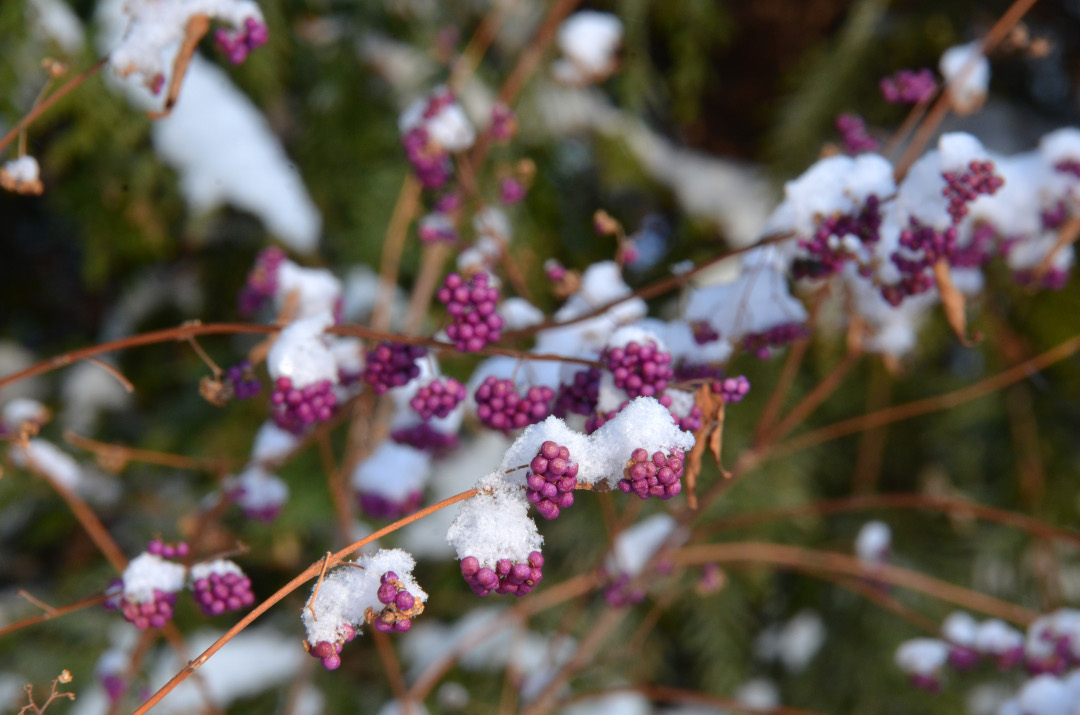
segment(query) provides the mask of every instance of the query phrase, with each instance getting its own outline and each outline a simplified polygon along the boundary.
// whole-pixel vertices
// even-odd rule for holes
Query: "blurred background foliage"
[[[859,112],[883,135],[904,117],[879,96],[876,80],[901,68],[934,66],[944,48],[980,36],[1007,6],[1007,2],[853,0],[614,0],[583,5],[618,13],[626,25],[622,70],[603,87],[616,104],[680,146],[759,165],[777,184],[800,173],[835,136],[831,123],[842,110]],[[202,217],[187,214],[175,174],[152,153],[149,120],[94,78],[46,115],[29,133],[29,151],[41,160],[47,192],[40,199],[0,193],[0,336],[44,357],[97,342],[111,310],[133,285],[158,271],[183,271],[205,297],[197,316],[168,307],[143,318],[138,330],[237,319],[234,298],[257,251],[274,240],[253,217],[229,208]],[[640,651],[606,648],[574,684],[582,690],[649,681],[727,695],[750,677],[771,676],[788,705],[830,712],[960,712],[969,686],[1003,677],[977,670],[936,698],[907,687],[891,659],[896,644],[919,633],[901,619],[829,582],[761,569],[730,571],[723,589],[703,596],[695,591],[696,571],[677,572],[627,619],[610,643],[625,642],[659,600],[666,605]],[[488,8],[482,0],[263,0],[271,43],[228,74],[263,111],[298,167],[324,219],[321,253],[303,260],[340,270],[361,262],[377,267],[382,239],[407,167],[396,133],[399,105],[387,83],[356,49],[365,32],[390,36],[443,61],[446,47],[462,47]],[[959,495],[1070,527],[1078,517],[1080,366],[1074,357],[1007,390],[951,410],[890,426],[873,491]],[[527,156],[537,163],[537,180],[527,202],[512,210],[515,252],[546,312],[558,305],[545,291],[539,263],[550,255],[575,268],[609,256],[613,246],[591,233],[591,213],[603,206],[632,228],[649,212],[662,212],[674,227],[667,254],[655,270],[631,277],[636,286],[657,278],[676,260],[707,258],[725,244],[714,228],[683,216],[674,195],[648,177],[617,141],[581,134],[502,149],[497,161]],[[764,540],[849,552],[859,526],[874,515],[893,527],[895,562],[1039,610],[1080,600],[1080,565],[1073,550],[1037,547],[1023,533],[935,514],[893,511],[781,520],[718,537]],[[973,306],[973,323],[986,337],[974,348],[960,347],[939,316],[926,329],[917,356],[892,373],[866,358],[801,429],[810,429],[867,411],[874,385],[885,385],[893,404],[940,394],[991,375],[1078,332],[1080,301],[1075,280],[1062,292],[1029,295],[992,273],[987,297]],[[261,405],[240,403],[219,411],[199,398],[196,387],[206,368],[184,344],[165,344],[116,355],[119,368],[136,384],[133,407],[96,424],[95,438],[191,455],[242,458],[264,413]],[[0,488],[0,622],[29,613],[14,591],[23,588],[56,605],[97,590],[113,576],[53,492],[9,465]],[[1029,148],[1045,128],[1076,123],[1080,74],[1080,2],[1043,0],[1025,20],[1031,35],[1048,38],[1052,51],[1041,59],[1005,52],[993,58],[992,102],[983,114],[948,126],[971,128],[991,148]],[[269,527],[228,516],[225,526],[252,549],[241,560],[264,596],[337,542],[320,462],[310,449],[282,471],[293,495],[280,520]],[[847,495],[854,491],[861,437],[851,436],[766,465],[739,482],[702,521]],[[100,514],[128,554],[136,554],[155,533],[171,537],[216,483],[212,475],[132,464],[116,477],[126,496]],[[85,687],[115,616],[93,610],[0,639],[0,668],[42,684],[67,667]],[[0,126],[10,126],[27,110],[45,80],[39,60],[58,51],[34,38],[23,2],[0,2]],[[605,545],[597,500],[583,497],[570,515],[542,527],[547,535],[545,581],[556,583],[595,564]],[[346,648],[341,672],[313,674],[331,712],[373,712],[391,696],[370,638]],[[754,658],[755,634],[807,607],[822,615],[829,633],[819,654],[798,674]],[[728,461],[746,446],[782,363],[742,357],[733,368],[750,376],[755,391],[728,415],[724,444]],[[421,563],[417,575],[434,598],[424,618],[452,621],[475,604],[452,564]],[[814,342],[787,404],[792,404],[832,369],[841,352],[835,335]],[[502,697],[503,675],[455,671],[448,678],[465,682],[474,698],[467,712],[492,712]],[[478,76],[496,88],[517,57],[510,40],[489,51]],[[300,644],[299,593],[266,616]],[[282,712],[287,686],[234,705],[233,712]],[[1038,479],[1014,439],[1018,422],[1035,426]],[[221,363],[236,362],[251,340],[205,340]],[[596,594],[582,601],[572,626],[579,633],[607,607]],[[902,601],[938,620],[951,610],[946,604],[898,591]],[[533,619],[532,628],[551,632],[563,616],[555,611]],[[90,42],[79,55],[64,58],[75,71],[96,59]],[[401,281],[410,286],[419,251],[406,250]],[[205,619],[183,607],[176,622],[186,633]],[[94,0],[72,0],[71,7],[90,25]],[[44,380],[49,402],[62,407],[56,376]],[[447,368],[464,377],[473,363],[461,359]],[[525,26],[538,15],[534,8],[513,17]],[[208,41],[202,51],[225,66]]]

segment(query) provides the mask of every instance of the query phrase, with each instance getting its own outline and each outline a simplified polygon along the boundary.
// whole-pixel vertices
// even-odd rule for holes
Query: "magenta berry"
[[[524,199],[527,193],[526,187],[518,180],[512,177],[504,178],[500,183],[500,198],[503,203],[508,205],[515,204]]]
[[[529,502],[535,505],[539,513],[546,519],[558,518],[561,510],[573,505],[578,465],[570,461],[569,449],[549,440],[542,444],[538,453],[531,461],[526,476],[526,496]]]
[[[341,666],[340,654],[345,643],[351,642],[356,636],[356,629],[350,623],[343,623],[337,627],[338,639],[333,643],[324,640],[312,645],[305,642],[305,646],[311,656],[319,659],[326,670],[335,670]]]
[[[755,333],[744,336],[742,343],[743,348],[760,359],[768,359],[771,353],[770,348],[781,347],[797,340],[808,336],[809,332],[805,325],[793,322],[778,325],[760,333]]]
[[[222,51],[233,64],[241,64],[250,52],[268,42],[268,31],[266,25],[254,18],[249,17],[244,21],[244,25],[240,30],[232,31],[220,28],[215,32],[214,39]]]
[[[530,388],[522,395],[518,394],[516,386],[512,380],[501,380],[489,375],[477,390],[474,397],[477,404],[476,413],[481,422],[488,427],[506,432],[524,427],[541,421],[551,414],[551,406],[554,396],[553,390],[545,386],[535,386]]]
[[[378,631],[387,633],[394,632],[406,632],[411,629],[412,619],[424,611],[424,604],[415,598],[406,588],[395,572],[389,571],[381,576],[377,597],[384,608],[377,613],[370,607],[365,614],[365,621],[371,624]]]
[[[944,172],[942,176],[946,183],[942,193],[949,202],[948,211],[954,225],[958,224],[968,214],[968,205],[981,195],[992,195],[1004,185],[1004,179],[995,172],[994,161],[987,160],[982,162],[972,161],[964,172]]]
[[[167,559],[185,558],[191,549],[188,544],[182,541],[173,543],[167,543],[158,539],[150,540],[147,549],[147,553]]]
[[[251,606],[255,600],[250,580],[237,565],[227,560],[220,559],[213,562],[192,566],[189,578],[193,595],[203,613],[209,617]]]
[[[721,335],[706,321],[693,321],[690,326],[695,343],[699,345],[704,345],[719,339]]]
[[[361,509],[367,516],[374,519],[387,520],[396,519],[418,510],[423,499],[423,494],[419,491],[415,491],[408,494],[405,500],[401,502],[391,500],[381,495],[370,492],[362,492],[358,494],[358,502]]]
[[[473,275],[468,285],[460,275],[452,273],[447,276],[442,287],[437,292],[438,301],[444,303],[453,323],[445,330],[460,352],[477,352],[487,344],[499,341],[504,321],[495,311],[500,295],[498,289],[489,285],[490,277],[485,273],[481,272]]]
[[[329,380],[323,380],[300,387],[294,387],[291,378],[281,377],[275,381],[275,388],[271,396],[272,416],[277,426],[295,434],[300,434],[313,424],[330,419],[337,405],[337,399]]]
[[[612,347],[605,350],[602,356],[605,367],[613,374],[615,386],[624,390],[631,399],[641,396],[655,397],[662,393],[674,376],[671,354],[659,349],[654,340],[642,344],[632,341],[621,347]]]
[[[511,593],[519,597],[523,596],[532,591],[543,578],[542,569],[545,560],[540,552],[532,551],[524,562],[513,562],[509,559],[499,559],[493,568],[482,566],[476,557],[470,556],[463,558],[460,563],[461,572],[473,592],[480,596],[486,596],[492,592],[503,594]]]
[[[451,243],[456,242],[459,237],[458,230],[452,219],[444,213],[436,212],[425,215],[418,223],[418,237],[425,243],[436,243],[440,242]]]
[[[417,412],[423,420],[428,421],[435,417],[445,418],[466,398],[467,394],[464,386],[454,378],[438,378],[420,387],[409,403],[413,410]]]
[[[798,245],[805,254],[797,257],[792,266],[792,273],[797,278],[823,278],[838,272],[846,262],[858,259],[855,251],[859,245],[872,246],[879,241],[883,215],[881,211],[881,198],[872,194],[867,196],[859,210],[848,214],[836,214],[820,218],[812,236],[799,238]]]
[[[666,455],[660,451],[655,452],[650,456],[647,450],[639,448],[634,450],[624,469],[624,478],[619,481],[618,488],[625,493],[633,493],[642,498],[657,497],[661,499],[670,499],[681,491],[681,478],[683,474],[684,456],[680,449]]]
[[[567,276],[567,270],[557,259],[549,258],[544,263],[544,268],[545,274],[550,281],[556,283],[560,282]]]
[[[618,609],[639,603],[645,599],[645,591],[637,586],[633,586],[631,577],[625,573],[620,573],[610,580],[604,589],[603,595],[607,604]]]
[[[517,121],[515,113],[509,106],[502,102],[498,102],[492,107],[491,123],[489,131],[492,137],[497,140],[503,142],[508,141],[516,134],[517,128]]]
[[[371,385],[377,394],[383,394],[389,389],[403,386],[420,375],[420,368],[415,362],[427,354],[427,350],[421,346],[386,341],[379,344],[367,353],[363,379]]]
[[[239,311],[241,315],[247,317],[252,315],[276,293],[278,285],[277,280],[278,268],[286,258],[286,254],[282,249],[272,246],[261,251],[256,258],[254,266],[247,276],[247,281],[239,296]]]

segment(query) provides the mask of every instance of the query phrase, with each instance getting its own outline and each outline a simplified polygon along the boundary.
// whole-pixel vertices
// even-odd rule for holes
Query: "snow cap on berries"
[[[252,0],[183,0],[179,2],[161,2],[157,0],[127,0],[122,8],[129,19],[127,30],[121,43],[108,54],[109,65],[118,76],[139,75],[147,86],[156,85],[172,65],[172,58],[184,37],[186,28],[191,19],[200,15],[219,20],[239,30],[243,29],[249,19],[264,26],[265,22],[257,3]]]
[[[399,129],[402,135],[421,127],[439,147],[450,152],[458,152],[468,149],[475,140],[475,129],[460,104],[452,96],[449,90],[443,85],[434,89],[429,96],[415,100],[403,113],[399,120]]]
[[[431,473],[431,460],[427,454],[410,446],[401,445],[388,440],[382,443],[369,457],[358,464],[353,473],[351,482],[354,489],[362,493],[372,493],[392,502],[405,503],[413,493],[422,491]]]
[[[507,328],[511,330],[519,330],[528,328],[543,322],[545,316],[541,310],[523,298],[517,297],[512,297],[504,300],[498,305],[497,312],[503,319]]]
[[[864,563],[877,564],[886,562],[891,548],[891,531],[886,523],[879,521],[871,521],[862,526],[855,540],[855,554]]]
[[[10,430],[17,431],[22,423],[31,423],[40,427],[49,421],[50,411],[43,404],[36,400],[28,398],[15,398],[4,404],[0,417],[0,424]]]
[[[528,503],[522,491],[508,484],[501,469],[480,479],[476,487],[481,490],[476,496],[461,503],[458,515],[447,531],[447,541],[456,550],[459,560],[471,556],[476,558],[483,567],[493,567],[499,559],[509,559],[515,562],[526,562],[531,553],[541,549],[543,539],[528,512]]]
[[[939,69],[947,84],[947,90],[953,98],[953,110],[962,115],[973,113],[981,107],[986,98],[990,77],[990,64],[981,49],[980,43],[976,41],[968,44],[951,47],[940,58]]]
[[[506,472],[522,465],[529,464],[537,456],[544,442],[550,441],[567,448],[570,454],[569,462],[578,464],[577,481],[582,483],[591,484],[602,480],[605,475],[597,470],[594,463],[589,458],[592,453],[591,441],[587,436],[569,428],[564,421],[554,416],[550,416],[543,421],[527,427],[506,452],[500,465],[500,470]],[[525,486],[526,469],[519,469],[506,475],[507,482],[521,487]]]
[[[303,267],[286,258],[280,265],[277,272],[276,306],[279,311],[288,304],[291,295],[296,295],[295,314],[294,319],[308,318],[325,312],[333,315],[342,299],[344,289],[342,282],[326,269]]]
[[[181,590],[184,585],[186,568],[182,565],[145,552],[130,561],[122,576],[124,598],[129,601],[141,603],[155,601],[155,590],[164,593],[175,593]]]
[[[254,439],[250,458],[252,462],[263,464],[279,462],[291,453],[298,446],[300,441],[297,436],[279,427],[272,421],[268,419],[259,429]]]
[[[556,43],[565,58],[555,63],[553,70],[555,77],[566,84],[581,85],[602,80],[615,69],[615,55],[623,35],[623,26],[619,18],[611,14],[587,10],[574,13],[561,24],[556,37]]]
[[[239,474],[226,478],[222,486],[226,495],[250,517],[270,521],[275,517],[289,497],[289,488],[285,482],[258,464],[251,464]]]
[[[589,474],[596,470],[604,475],[601,479],[606,480],[611,487],[621,478],[627,461],[636,449],[644,449],[650,454],[657,452],[669,453],[678,450],[689,452],[695,444],[694,434],[682,430],[675,424],[669,411],[655,399],[650,397],[639,397],[631,402],[591,435],[593,449],[591,453]]]
[[[322,312],[293,322],[281,330],[270,350],[267,359],[267,367],[271,377],[276,380],[281,377],[291,378],[293,388],[299,388],[325,380],[335,384],[338,379],[337,363],[324,335],[324,330],[334,324],[329,312]]]
[[[415,601],[426,603],[428,595],[418,584],[412,574],[415,562],[412,556],[400,549],[383,549],[372,555],[364,555],[352,562],[361,567],[345,566],[327,573],[318,587],[317,597],[314,586],[312,594],[301,613],[301,619],[306,631],[306,640],[312,647],[323,641],[333,644],[345,641],[348,626],[358,631],[365,622],[365,614],[368,609],[378,612],[385,608],[377,596],[383,574],[392,571]]]
[[[608,572],[625,574],[633,578],[641,573],[645,565],[672,534],[676,532],[677,522],[669,514],[660,513],[647,518],[618,534],[613,544],[613,549],[606,562]],[[684,541],[687,535],[681,532],[677,538],[678,542]]]
[[[945,642],[938,639],[926,638],[916,638],[900,644],[895,654],[895,661],[898,667],[908,675],[931,676],[935,675],[946,662],[948,654],[948,647]]]
[[[822,218],[840,214],[854,214],[871,194],[882,198],[895,193],[892,164],[878,154],[862,154],[857,157],[838,155],[819,160],[799,177],[785,184],[785,201],[789,206],[790,229],[802,236],[812,235]]]

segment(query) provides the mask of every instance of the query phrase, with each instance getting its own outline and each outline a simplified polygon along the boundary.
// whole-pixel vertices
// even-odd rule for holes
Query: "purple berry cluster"
[[[280,248],[272,246],[265,249],[258,254],[254,265],[247,277],[246,282],[239,295],[239,313],[246,318],[252,315],[268,300],[273,297],[278,288],[277,279],[278,268],[286,258],[285,252]]]
[[[797,278],[809,278],[814,279],[827,277],[840,271],[845,262],[857,258],[852,251],[848,237],[853,237],[862,245],[872,246],[878,242],[883,217],[880,209],[881,201],[876,195],[870,194],[857,213],[832,215],[822,218],[812,237],[799,239],[799,247],[809,253],[809,257],[800,257],[792,264],[793,275]]]
[[[618,482],[618,488],[624,493],[633,493],[641,498],[656,497],[666,500],[678,495],[682,489],[681,478],[683,474],[684,456],[680,449],[666,455],[659,450],[650,456],[647,450],[639,448],[634,450],[624,469],[624,478]]]
[[[302,434],[305,429],[317,422],[322,422],[330,419],[337,405],[337,398],[334,392],[332,383],[328,380],[323,380],[298,388],[293,386],[291,378],[281,377],[275,381],[275,388],[271,395],[272,416],[277,426],[294,434]]]
[[[424,421],[428,421],[435,417],[446,418],[467,396],[466,389],[460,382],[453,378],[440,378],[420,387],[410,401],[410,405],[421,417]]]
[[[703,411],[698,405],[694,404],[690,409],[687,414],[681,416],[672,412],[672,416],[679,429],[685,431],[696,432],[701,429],[703,422]]]
[[[928,101],[933,95],[937,88],[937,84],[933,71],[927,68],[916,70],[901,70],[890,77],[882,78],[879,83],[879,88],[886,101],[892,104],[915,104]]]
[[[460,352],[477,352],[486,345],[500,340],[504,320],[496,312],[496,305],[500,296],[498,288],[490,286],[488,273],[480,272],[473,275],[468,285],[459,274],[452,273],[447,276],[442,287],[437,292],[437,299],[445,305],[453,323],[445,330]]]
[[[460,567],[463,576],[473,592],[480,596],[486,596],[492,592],[503,594],[511,593],[521,597],[532,591],[543,578],[542,569],[544,558],[540,552],[532,551],[526,561],[514,563],[509,559],[499,559],[494,568],[482,567],[476,557],[468,556],[461,560]]]
[[[545,386],[533,386],[520,396],[513,380],[488,376],[475,392],[474,397],[477,404],[476,413],[481,423],[491,428],[507,432],[540,422],[550,414],[555,391]]]
[[[748,379],[743,375],[739,375],[735,377],[731,377],[713,381],[711,385],[711,389],[714,394],[720,395],[725,404],[733,404],[739,402],[749,393],[751,385]]]
[[[690,326],[695,343],[699,345],[705,345],[720,339],[720,334],[706,320],[690,322]]]
[[[420,368],[415,362],[427,354],[427,349],[421,346],[383,341],[367,353],[363,377],[372,387],[376,394],[383,394],[390,389],[403,386],[420,375]]]
[[[391,439],[396,443],[410,446],[414,448],[428,453],[435,457],[444,456],[458,447],[460,441],[457,435],[452,433],[439,431],[426,422],[421,422],[412,426],[397,428],[391,432]]]
[[[578,464],[570,462],[569,449],[549,440],[542,444],[538,453],[531,461],[526,476],[526,496],[529,502],[535,505],[540,515],[547,519],[556,519],[562,510],[574,504],[574,490],[577,484]]]
[[[574,374],[572,382],[561,384],[556,399],[553,412],[557,417],[563,417],[571,413],[587,416],[595,412],[596,405],[599,398],[599,386],[602,372],[597,368],[587,368]]]
[[[674,376],[671,354],[658,348],[654,341],[647,341],[644,345],[632,340],[623,347],[612,347],[605,350],[602,356],[605,367],[613,374],[615,386],[624,390],[631,399],[641,396],[653,397],[661,394]]]
[[[874,151],[878,148],[879,142],[868,134],[864,120],[853,114],[846,113],[838,116],[835,121],[836,130],[840,133],[846,152],[853,155]]]
[[[184,558],[191,552],[188,543],[182,541],[170,544],[162,541],[159,539],[150,540],[146,551],[153,555],[168,559]]]
[[[249,17],[245,20],[242,29],[235,31],[230,31],[221,27],[216,31],[214,37],[215,41],[228,58],[232,64],[240,64],[244,62],[248,54],[268,42],[268,30],[266,25],[254,18]]]
[[[988,160],[983,162],[972,161],[964,172],[943,172],[942,176],[946,183],[942,193],[949,202],[948,211],[954,225],[959,224],[968,212],[968,205],[980,195],[992,195],[1004,185],[1004,178],[994,173],[995,165],[993,161]]]
[[[358,494],[358,502],[361,509],[367,516],[373,519],[388,520],[396,519],[418,510],[423,498],[422,491],[410,492],[403,502],[394,501],[373,492],[362,492]]]
[[[365,620],[377,630],[385,633],[410,631],[412,624],[412,619],[423,612],[424,605],[411,594],[393,571],[389,571],[381,576],[376,598],[386,607],[376,614],[372,608],[367,610]]]
[[[793,322],[777,325],[763,332],[749,334],[744,337],[742,343],[743,348],[760,359],[767,359],[770,355],[770,348],[780,347],[791,343],[797,340],[808,336],[808,329],[804,324]]]
[[[238,399],[249,399],[256,396],[261,390],[261,383],[255,374],[253,366],[249,360],[244,360],[238,364],[230,367],[226,371],[226,382],[230,385],[232,396]]]
[[[305,640],[304,644],[310,656],[320,659],[323,666],[326,670],[335,670],[341,666],[340,654],[344,644],[352,641],[357,635],[356,630],[351,624],[343,623],[337,629],[341,639],[334,643],[327,641],[320,641],[311,647]]]
[[[173,617],[177,597],[176,593],[154,589],[152,600],[141,602],[130,601],[121,595],[106,600],[103,605],[108,610],[118,610],[125,619],[141,631],[150,628],[160,628],[166,625]],[[122,582],[118,580],[113,582],[110,589],[116,588],[122,592]]]
[[[631,577],[625,573],[618,573],[615,577],[610,579],[604,589],[603,594],[606,603],[615,608],[624,608],[642,602],[645,597],[645,590],[637,586],[633,586]]]
[[[1068,159],[1057,162],[1053,165],[1056,172],[1070,174],[1075,178],[1080,179],[1080,161],[1073,159]]]
[[[448,151],[431,139],[422,121],[403,135],[402,140],[408,160],[412,165],[418,179],[423,187],[429,189],[436,189],[445,185],[452,174],[453,168]],[[455,101],[453,95],[447,89],[432,95],[424,109],[421,119],[429,120]]]
[[[216,616],[228,611],[233,611],[252,605],[255,600],[251,587],[251,581],[240,569],[230,562],[222,560],[193,567],[191,587],[195,599],[205,616]]]

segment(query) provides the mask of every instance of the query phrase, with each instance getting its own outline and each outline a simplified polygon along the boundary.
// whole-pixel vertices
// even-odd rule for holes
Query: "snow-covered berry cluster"
[[[408,107],[399,120],[399,127],[407,158],[422,186],[429,189],[436,189],[445,185],[453,175],[452,153],[467,150],[475,139],[475,131],[461,106],[447,87],[438,87],[428,98],[418,100]]]
[[[250,580],[235,562],[224,559],[217,559],[213,561],[192,565],[188,575],[188,581],[195,600],[204,614],[208,616],[216,616],[228,611],[233,611],[253,605],[255,599]]]
[[[364,380],[369,383],[377,394],[383,394],[389,389],[403,386],[420,375],[420,368],[416,362],[427,354],[427,350],[422,346],[383,341],[367,353],[363,375]]]
[[[388,441],[381,444],[369,457],[358,464],[352,476],[352,487],[356,492],[360,507],[367,516],[376,519],[395,519],[417,510],[422,502],[424,486],[430,474],[431,468],[430,455],[417,448]]]
[[[453,322],[446,329],[447,334],[455,343],[458,350],[464,352],[477,352],[486,345],[499,340],[504,321],[496,312],[496,306],[499,300],[499,288],[490,285],[490,278],[487,273],[479,272],[473,275],[467,284],[459,274],[451,273],[445,278],[443,286],[437,292],[437,299],[444,304]]]
[[[273,409],[272,416],[278,426],[295,434],[300,434],[315,423],[330,420],[337,405],[337,398],[333,390],[333,383],[329,380],[320,380],[300,387],[294,386],[292,378],[280,376],[275,382],[270,399]]]
[[[547,519],[557,518],[561,510],[572,506],[574,502],[574,490],[577,485],[576,476],[578,472],[578,465],[572,461],[568,448],[549,440],[542,444],[538,453],[531,461],[526,476],[526,499],[536,507],[539,514]]]
[[[651,456],[646,449],[638,448],[633,451],[626,463],[623,477],[618,483],[618,488],[625,493],[633,493],[642,498],[657,497],[661,499],[669,499],[680,493],[682,488],[681,479],[684,469],[684,454],[679,450],[666,454],[657,450]]]
[[[599,395],[601,372],[598,368],[588,368],[574,373],[570,382],[561,383],[558,391],[552,413],[559,417],[563,417],[569,414],[575,414],[587,416],[595,412]]]
[[[477,416],[482,423],[490,428],[507,432],[534,424],[551,414],[551,404],[554,398],[554,391],[546,386],[534,386],[527,389],[523,395],[519,393],[513,380],[488,376],[478,388],[474,395]]]
[[[185,543],[181,550],[178,545],[167,545],[155,540],[150,549],[131,560],[119,580],[113,583],[107,591],[108,596],[103,605],[107,610],[118,610],[125,619],[141,630],[163,627],[173,616],[178,592],[183,589],[186,570],[184,566],[166,559],[177,557],[179,550],[188,551]]]
[[[460,382],[453,378],[437,378],[419,387],[416,393],[411,399],[409,404],[424,421],[430,420],[434,417],[445,418],[467,397],[466,389]]]
[[[442,431],[434,428],[427,422],[421,422],[405,427],[399,427],[392,430],[391,438],[396,444],[407,445],[435,456],[443,456],[455,450],[461,442],[457,434]]]
[[[377,598],[385,607],[379,611],[369,608],[364,619],[377,630],[385,633],[394,632],[406,632],[411,629],[413,619],[424,611],[424,603],[415,597],[394,571],[389,571],[380,576],[380,585],[377,592]]]
[[[383,550],[374,554],[364,555],[347,565],[329,572],[313,588],[312,594],[301,613],[301,619],[306,630],[305,647],[310,655],[319,659],[327,670],[333,670],[341,666],[340,656],[344,644],[354,639],[366,623],[383,630],[388,623],[395,630],[407,630],[413,619],[422,611],[428,597],[411,574],[416,562],[409,554],[399,549]],[[407,622],[408,626],[396,626]]]
[[[991,196],[1004,185],[1004,179],[996,173],[994,162],[990,160],[980,161],[973,159],[963,171],[946,171],[941,175],[946,184],[942,192],[948,202],[947,210],[954,225],[959,224],[968,213],[968,205],[982,195]]]

